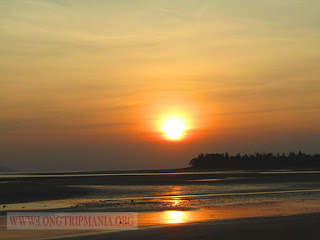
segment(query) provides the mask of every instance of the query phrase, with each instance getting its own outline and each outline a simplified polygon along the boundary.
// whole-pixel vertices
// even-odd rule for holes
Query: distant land
[[[198,157],[192,159],[189,164],[191,167],[189,168],[200,169],[256,169],[320,169],[320,154],[316,154],[312,155],[303,153],[300,150],[298,153],[292,152],[288,154],[284,153],[280,154],[281,153],[264,153],[246,154],[242,155],[238,153],[237,155],[230,155],[227,153],[210,153],[205,154],[201,153]]]
[[[203,171],[210,169],[211,170],[264,170],[262,169],[271,170],[283,169],[304,170],[320,170],[320,154],[307,154],[300,151],[297,153],[293,152],[285,153],[268,153],[242,154],[231,155],[228,153],[202,153],[189,162],[189,167],[173,169],[133,170],[108,170],[82,171],[40,172],[38,173],[34,172],[30,173],[26,172],[25,174],[30,174],[34,175],[39,174],[53,175],[76,174],[99,174],[130,173],[135,172],[139,173],[160,172],[158,173],[167,172]],[[18,172],[17,170],[4,166],[0,166],[0,173]]]
[[[4,166],[0,166],[0,172],[15,172],[17,171],[10,168]]]

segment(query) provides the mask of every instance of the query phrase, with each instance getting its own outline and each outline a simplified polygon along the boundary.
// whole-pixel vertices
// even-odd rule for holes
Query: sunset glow
[[[187,128],[185,123],[184,120],[177,118],[172,118],[165,120],[163,123],[162,131],[165,133],[165,137],[170,140],[179,140],[183,138],[185,134],[185,132]]]
[[[261,0],[257,1],[241,0],[234,1],[202,0],[108,0],[0,0],[0,25],[4,27],[0,34],[0,185],[4,196],[0,198],[0,213],[8,217],[0,217],[0,235],[4,239],[65,239],[76,238],[103,240],[108,238],[138,240],[171,238],[176,239],[229,240],[244,234],[249,239],[265,238],[268,234],[275,240],[293,240],[300,237],[319,235],[318,228],[320,220],[320,41],[320,0]]]
[[[0,78],[0,122],[1,164],[24,171],[48,170],[115,169],[135,169],[178,168],[185,165],[195,153],[208,152],[250,153],[262,151],[287,152],[297,150],[318,153],[320,137],[320,69],[319,65],[320,7],[319,1],[310,0],[300,1],[285,0],[281,1],[214,1],[210,0],[170,1],[157,0],[153,1],[78,1],[26,0],[12,1],[4,0],[1,9],[4,13],[0,20],[6,31],[0,31],[1,47]]]

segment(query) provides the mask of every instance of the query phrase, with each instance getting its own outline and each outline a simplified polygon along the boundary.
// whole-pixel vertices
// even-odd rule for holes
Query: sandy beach
[[[201,239],[205,240],[214,239],[220,240],[239,239],[246,239],[250,240],[259,239],[316,239],[320,237],[320,233],[318,229],[320,218],[320,213],[315,214],[303,214],[299,215],[275,217],[253,218],[226,220],[212,222],[196,223],[145,229],[133,231],[127,231],[108,233],[86,236],[80,236],[64,238],[63,239],[73,240],[78,239],[80,240],[85,239],[99,240],[106,239],[152,239],[156,240],[169,239],[191,239]]]
[[[172,170],[170,171],[149,171],[78,173],[44,173],[4,174],[0,176],[1,188],[8,193],[1,198],[2,207],[0,211],[0,231],[1,239],[14,240],[23,239],[128,239],[202,239],[234,239],[244,235],[248,239],[258,238],[263,239],[281,239],[285,236],[298,237],[304,236],[306,232],[316,236],[317,232],[317,225],[320,219],[320,171],[295,171],[291,170],[271,171],[182,171]],[[30,212],[79,212],[83,213],[106,212],[138,212],[139,220],[138,229],[129,231],[107,230],[6,230],[6,213],[15,211]]]

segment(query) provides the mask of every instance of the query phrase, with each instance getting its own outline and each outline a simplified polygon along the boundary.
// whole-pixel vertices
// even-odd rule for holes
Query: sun
[[[163,121],[162,130],[165,134],[165,137],[170,140],[179,140],[183,138],[185,134],[185,132],[187,128],[184,120],[179,118],[170,118]]]

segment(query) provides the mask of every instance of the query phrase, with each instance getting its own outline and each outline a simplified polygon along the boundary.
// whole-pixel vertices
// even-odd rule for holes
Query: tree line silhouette
[[[273,153],[264,153],[246,154],[242,155],[238,153],[237,155],[230,155],[227,153],[217,153],[205,154],[201,153],[198,157],[192,159],[189,163],[191,167],[196,168],[203,168],[226,169],[320,169],[320,154],[316,154],[312,155],[306,154],[300,151],[297,153],[291,151],[288,155],[285,153],[280,154],[280,153],[275,154]]]

